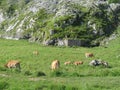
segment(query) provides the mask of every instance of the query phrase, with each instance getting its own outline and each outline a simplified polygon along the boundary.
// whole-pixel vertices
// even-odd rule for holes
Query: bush
[[[120,3],[120,0],[108,0],[109,3]]]

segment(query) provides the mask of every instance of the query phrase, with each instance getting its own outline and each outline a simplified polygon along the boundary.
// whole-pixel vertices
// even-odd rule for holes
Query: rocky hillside
[[[117,36],[117,29],[119,25],[120,15],[120,4],[119,0],[1,0],[0,3],[0,37],[2,38],[19,40],[20,39],[27,39],[31,42],[36,42],[47,45],[64,45],[64,40],[66,39],[83,40],[86,42],[85,46],[93,46],[105,44],[110,38],[113,39]]]

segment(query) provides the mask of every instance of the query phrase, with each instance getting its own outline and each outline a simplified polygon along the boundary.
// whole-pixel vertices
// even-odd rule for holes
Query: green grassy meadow
[[[107,48],[101,47],[88,48],[82,47],[62,47],[44,46],[34,43],[30,43],[24,40],[17,41],[13,40],[10,40],[0,39],[0,90],[120,90],[120,39],[119,36],[116,40],[110,41],[110,42],[107,46]],[[21,72],[18,71],[14,69],[8,69],[4,67],[4,64],[10,60],[17,60],[21,62]],[[89,62],[94,59],[98,59],[99,58],[108,62],[110,67],[109,68],[101,67],[103,66],[93,67],[89,66]],[[56,71],[53,72],[50,68],[51,62],[56,59],[60,61],[60,69]],[[83,65],[76,66],[72,65],[69,65],[65,66],[64,63],[66,61],[79,61],[79,60],[84,62]],[[85,58],[84,53],[86,52],[90,52],[94,53],[95,57],[91,58]],[[35,50],[39,51],[39,55],[33,55],[32,51],[36,51]]]

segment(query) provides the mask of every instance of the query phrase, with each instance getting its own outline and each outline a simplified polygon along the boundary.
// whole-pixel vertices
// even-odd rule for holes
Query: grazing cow
[[[40,53],[37,51],[33,51],[33,55],[38,55]]]
[[[71,63],[71,61],[68,61],[63,64],[65,65],[70,65]]]
[[[85,57],[88,58],[89,57],[93,57],[94,56],[93,53],[85,53]]]
[[[108,67],[108,62],[107,62],[100,60],[93,60],[88,64],[92,66],[96,66],[103,65],[104,67]]]
[[[78,65],[83,64],[83,61],[75,61],[73,64],[77,66]]]
[[[15,68],[20,70],[21,69],[20,66],[20,62],[16,60],[12,60],[6,63],[8,64],[5,64],[5,67],[10,68]]]
[[[103,65],[105,67],[109,67],[108,64],[109,63],[105,61],[101,61],[101,65]]]
[[[60,66],[60,62],[58,60],[54,60],[51,65],[51,69],[54,70],[58,69]]]
[[[100,65],[100,62],[97,60],[93,60],[88,64],[91,66],[96,66]]]

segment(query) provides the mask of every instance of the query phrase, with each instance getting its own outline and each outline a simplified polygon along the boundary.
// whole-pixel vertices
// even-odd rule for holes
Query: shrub
[[[109,3],[120,3],[120,0],[108,0]]]

